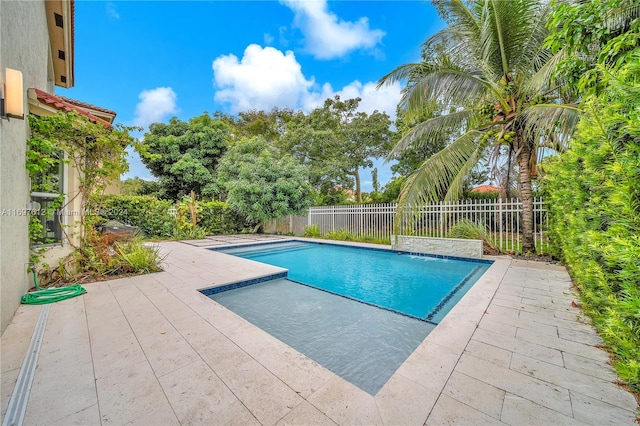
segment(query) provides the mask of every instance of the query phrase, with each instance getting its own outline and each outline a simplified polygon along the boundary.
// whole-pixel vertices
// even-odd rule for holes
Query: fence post
[[[332,206],[332,219],[331,224],[332,228],[332,232],[335,232],[335,206]]]
[[[444,216],[443,201],[439,202],[439,210],[440,234],[437,236],[441,238],[442,238],[444,234]]]
[[[500,242],[499,246],[502,248],[503,244],[503,236],[502,238],[503,232],[503,228],[502,221],[503,223],[502,216],[502,200],[500,197],[498,200],[498,214],[499,234]]]

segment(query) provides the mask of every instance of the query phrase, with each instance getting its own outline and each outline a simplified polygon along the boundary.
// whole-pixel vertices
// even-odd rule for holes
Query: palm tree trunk
[[[522,254],[535,253],[535,242],[533,230],[533,198],[531,188],[530,157],[531,159],[531,145],[526,141],[522,141],[524,142],[520,153],[518,157],[518,161],[520,172],[521,193],[523,209],[522,217],[523,225]]]

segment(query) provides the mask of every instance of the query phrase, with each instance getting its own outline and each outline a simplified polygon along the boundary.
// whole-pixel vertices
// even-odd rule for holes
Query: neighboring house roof
[[[44,105],[57,110],[65,112],[69,112],[74,111],[87,118],[94,123],[100,123],[109,128],[113,126],[111,123],[95,115],[86,109],[67,101],[64,98],[33,88],[28,89],[29,98],[38,102],[40,106]]]
[[[481,185],[471,189],[471,192],[483,193],[496,192],[500,192],[500,188],[496,186],[490,185]]]

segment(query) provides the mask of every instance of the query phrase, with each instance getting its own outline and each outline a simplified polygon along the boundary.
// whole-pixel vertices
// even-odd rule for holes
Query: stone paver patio
[[[51,305],[23,424],[143,424],[154,425],[191,424],[391,424],[407,425],[472,424],[550,425],[566,424],[633,425],[638,407],[633,396],[615,384],[616,377],[592,327],[582,320],[564,267],[499,257],[486,273],[373,397],[198,292],[196,290],[271,274],[281,269],[198,247],[251,241],[210,241],[160,243],[166,256],[165,272],[86,285],[86,295]],[[3,418],[42,307],[22,305],[1,338],[1,397]]]

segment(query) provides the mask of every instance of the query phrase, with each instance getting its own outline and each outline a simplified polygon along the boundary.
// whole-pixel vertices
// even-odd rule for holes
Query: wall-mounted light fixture
[[[24,100],[23,79],[22,72],[9,68],[5,68],[5,79],[3,95],[0,104],[0,115],[3,117],[10,117],[24,119]]]

